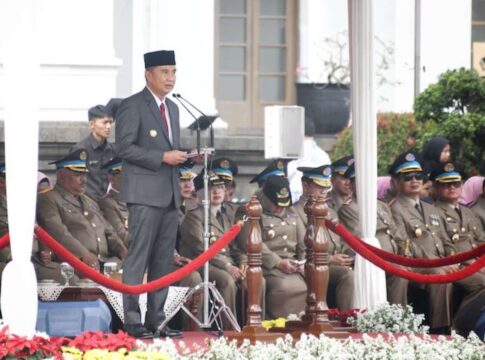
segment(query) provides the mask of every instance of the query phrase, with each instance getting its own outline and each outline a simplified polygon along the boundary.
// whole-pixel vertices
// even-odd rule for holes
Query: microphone
[[[185,98],[179,93],[175,94],[172,95],[176,98],[181,102],[184,102],[190,106],[202,115],[204,118],[209,119],[208,116],[192,103]],[[212,124],[212,122],[209,123],[210,129],[210,146],[213,147],[214,145],[214,134]],[[199,121],[197,121],[198,130],[200,133],[200,126]]]
[[[181,105],[182,105],[185,110],[193,117],[196,122],[197,126],[197,153],[200,154],[200,127],[198,118],[192,113],[189,109],[180,99],[180,95],[175,93],[171,95],[177,100],[177,102]]]
[[[173,94],[178,98],[185,102],[189,105],[194,109],[199,112],[202,116],[207,117],[205,113],[203,112],[197,107],[185,98],[179,93],[177,94]]]

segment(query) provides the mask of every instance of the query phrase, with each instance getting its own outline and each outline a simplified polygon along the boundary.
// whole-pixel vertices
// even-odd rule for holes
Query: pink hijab
[[[391,177],[389,176],[381,176],[377,178],[377,197],[379,200],[383,200],[387,193],[391,185]]]
[[[468,206],[472,205],[478,198],[482,194],[483,188],[483,183],[485,178],[481,176],[472,176],[464,183],[459,201],[459,203],[463,205]]]

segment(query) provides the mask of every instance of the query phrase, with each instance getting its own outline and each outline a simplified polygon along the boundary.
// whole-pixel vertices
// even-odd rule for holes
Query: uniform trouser
[[[390,275],[386,273],[387,297],[388,302],[391,304],[396,304],[407,305],[407,292],[409,280],[396,276]]]
[[[265,275],[267,289],[266,294],[266,319],[275,319],[281,317],[285,318],[290,314],[295,314],[297,315],[305,309],[306,303],[307,286],[303,276],[300,273],[286,274],[275,268]]]
[[[329,265],[329,288],[332,288],[334,290],[336,297],[336,304],[339,310],[349,310],[353,308],[354,280],[354,274],[352,269],[347,266],[333,265]]]
[[[228,271],[209,265],[209,282],[215,282],[216,287],[221,294],[226,304],[237,319],[236,297],[238,286],[243,286],[246,293],[247,293],[247,284],[246,280],[238,282],[237,283]],[[264,277],[262,280],[262,290],[261,295],[262,301],[260,305],[262,309],[262,316],[264,316],[265,308],[265,303],[266,283]],[[224,315],[222,321],[224,329],[232,329],[232,326]],[[246,309],[241,310],[246,312]]]
[[[178,213],[173,205],[163,208],[134,204],[128,204],[130,242],[127,255],[123,264],[123,284],[141,284],[146,270],[148,281],[153,281],[171,272],[173,265],[173,260],[178,224]],[[147,294],[147,310],[145,318],[145,326],[150,329],[156,329],[165,320],[164,306],[168,291],[168,287]],[[123,294],[124,321],[125,325],[141,324],[141,316],[138,301],[139,296]]]
[[[420,284],[412,283],[412,286],[416,286],[425,289],[428,295],[429,323],[431,329],[435,329],[445,327],[449,327],[451,324],[451,304],[452,284],[448,283],[442,284]],[[418,272],[426,274],[446,274],[445,270],[441,268],[428,268],[426,269],[416,269]]]

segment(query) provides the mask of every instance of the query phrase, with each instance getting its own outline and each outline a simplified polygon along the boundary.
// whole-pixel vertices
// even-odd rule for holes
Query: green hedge
[[[410,113],[380,113],[377,117],[378,147],[378,175],[387,175],[389,166],[397,155],[406,150],[421,150],[424,143],[434,136],[439,135],[447,137],[450,141],[453,158],[464,164],[470,176],[478,173],[485,174],[485,79],[479,77],[475,70],[459,69],[447,71],[440,76],[438,83],[430,85],[425,91],[416,98],[414,106],[416,117]],[[339,136],[331,152],[331,158],[336,159],[352,153],[352,127],[344,130]]]
[[[378,175],[387,175],[389,166],[394,160],[396,156],[406,150],[420,148],[423,143],[415,141],[417,134],[426,130],[434,124],[422,124],[416,121],[412,113],[380,113],[377,115],[378,157]],[[353,153],[352,127],[349,127],[340,134],[331,152],[331,159],[336,159]]]

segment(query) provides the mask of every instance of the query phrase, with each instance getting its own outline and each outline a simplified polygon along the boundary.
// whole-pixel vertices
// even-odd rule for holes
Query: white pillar
[[[375,86],[373,48],[374,39],[373,26],[373,0],[349,0],[350,55],[351,61],[351,90],[353,125],[353,138],[354,154],[356,165],[356,181],[360,220],[360,229],[364,241],[378,247],[379,243],[375,237],[377,210],[377,130],[375,104]],[[355,270],[354,307],[370,309],[386,301],[386,285],[384,272],[365,260],[361,256],[356,256]]]
[[[12,261],[8,263],[3,273],[1,288],[1,307],[4,320],[14,334],[32,336],[35,331],[37,315],[37,296],[36,277],[33,265],[30,260],[31,256],[36,204],[38,147],[38,94],[41,90],[39,82],[39,45],[36,24],[35,0],[1,0],[0,5],[0,13],[1,31],[4,36],[1,51],[4,61],[4,77],[6,84],[3,96],[5,109],[5,132],[6,172],[10,242]]]

